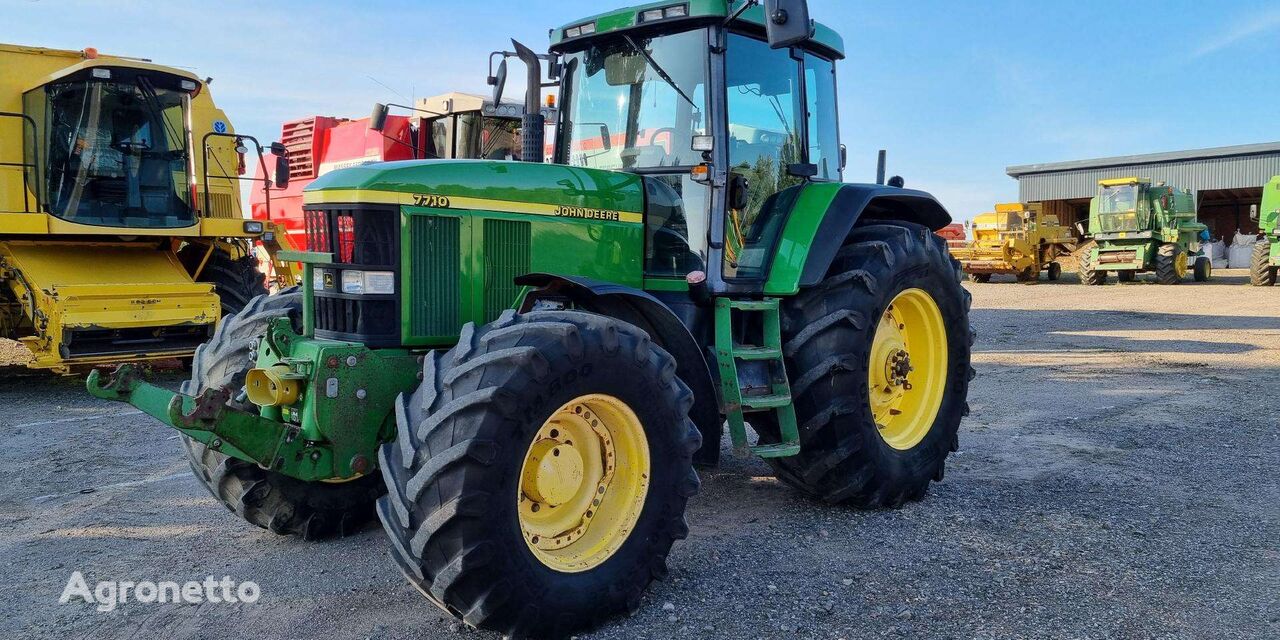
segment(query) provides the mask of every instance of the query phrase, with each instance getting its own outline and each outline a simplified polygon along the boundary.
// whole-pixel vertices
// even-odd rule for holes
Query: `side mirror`
[[[494,87],[492,95],[492,101],[495,106],[500,106],[507,77],[507,62],[504,58],[500,63],[494,76],[489,77],[487,80],[490,85]]]
[[[1259,209],[1257,204],[1250,205],[1250,219],[1256,221],[1259,219]]]
[[[728,195],[728,208],[735,210],[742,210],[746,208],[749,202],[750,182],[744,175],[736,173],[731,174]]]
[[[840,143],[839,150],[839,165],[840,171],[844,171],[847,167],[848,155],[848,149],[846,145]]]
[[[289,162],[287,155],[287,149],[281,142],[273,142],[270,146],[270,151],[275,159],[275,164],[273,180],[273,186],[282,189],[288,186],[290,177]]]
[[[775,49],[784,48],[810,40],[814,36],[815,26],[809,16],[807,0],[765,0],[765,26],[770,47]]]
[[[384,130],[385,124],[388,114],[388,109],[387,105],[380,103],[375,103],[370,119],[368,128],[371,130],[381,132]]]
[[[612,138],[611,133],[607,125],[603,123],[599,125],[600,129],[600,135],[603,149],[607,151],[612,150]]]

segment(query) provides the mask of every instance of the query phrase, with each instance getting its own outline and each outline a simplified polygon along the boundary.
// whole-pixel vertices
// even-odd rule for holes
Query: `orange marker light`
[[[549,108],[555,108],[556,104],[556,96],[553,94],[548,94],[546,97],[546,106]]]
[[[87,47],[82,50],[82,55],[87,59],[96,59],[99,55],[97,49],[92,47]]]

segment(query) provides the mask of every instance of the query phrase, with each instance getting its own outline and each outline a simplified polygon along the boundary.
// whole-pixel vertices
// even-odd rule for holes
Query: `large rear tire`
[[[397,440],[381,447],[380,464],[389,493],[378,502],[378,513],[392,544],[392,555],[410,582],[432,601],[467,624],[513,636],[564,636],[620,613],[637,610],[646,585],[666,574],[665,560],[674,541],[688,535],[683,510],[700,485],[691,461],[702,439],[688,415],[695,398],[676,374],[676,362],[637,327],[609,317],[575,311],[550,311],[518,315],[509,311],[486,327],[464,326],[458,345],[447,353],[433,352],[425,360],[422,386],[410,396],[399,396],[396,407]],[[618,463],[607,480],[604,471],[610,460]]]
[[[297,534],[308,540],[353,533],[373,519],[375,499],[383,493],[381,478],[373,474],[342,483],[304,482],[212,450],[205,444],[183,436],[183,443],[194,474],[211,494],[229,510],[248,522],[282,535]],[[196,350],[192,366],[192,378],[181,386],[182,394],[196,395],[209,388],[243,388],[246,373],[252,366],[251,353],[253,341],[265,334],[268,323],[276,318],[289,317],[300,320],[302,294],[295,287],[276,295],[263,295],[253,299],[237,314],[224,318],[211,340]],[[239,408],[253,410],[253,405],[241,403]]]
[[[848,503],[865,508],[893,507],[923,497],[931,480],[942,480],[946,456],[957,449],[960,419],[968,413],[967,392],[973,373],[969,356],[974,337],[968,318],[971,297],[951,275],[955,268],[944,243],[925,227],[903,222],[883,222],[855,228],[823,282],[783,302],[783,346],[800,428],[801,452],[796,456],[768,459],[779,478],[804,493],[831,503]],[[778,441],[778,427],[772,414],[749,415],[763,441]]]
[[[1250,283],[1254,286],[1274,286],[1277,278],[1277,268],[1269,264],[1271,243],[1261,238],[1254,246],[1251,257],[1250,272]]]
[[[1158,248],[1155,263],[1155,273],[1159,284],[1171,285],[1180,284],[1188,271],[1187,264],[1187,252],[1178,245],[1173,243],[1165,243]]]

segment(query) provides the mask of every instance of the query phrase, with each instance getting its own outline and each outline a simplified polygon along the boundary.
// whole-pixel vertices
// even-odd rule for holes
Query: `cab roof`
[[[572,43],[608,33],[621,31],[648,25],[640,21],[640,16],[645,10],[684,6],[687,10],[687,16],[678,18],[668,18],[654,24],[705,23],[708,18],[726,18],[739,8],[745,0],[668,0],[637,5],[591,16],[570,22],[555,29],[550,34],[552,50],[571,49]],[[845,58],[843,38],[832,29],[817,22],[814,38],[805,46],[836,59]],[[746,10],[733,24],[763,30],[765,23],[764,7],[758,4]],[[566,38],[566,29],[593,23],[595,31],[590,35],[573,38]]]
[[[102,56],[65,67],[41,79],[25,90],[29,91],[94,68],[110,68],[138,70],[164,74],[195,82],[199,88],[204,82],[193,73],[188,71],[156,64],[138,59]]]

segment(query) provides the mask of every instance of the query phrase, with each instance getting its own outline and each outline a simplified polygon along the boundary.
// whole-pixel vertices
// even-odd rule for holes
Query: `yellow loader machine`
[[[1069,228],[1060,225],[1057,216],[1043,214],[1039,204],[1008,203],[996,205],[995,211],[976,216],[971,226],[972,239],[960,247],[951,247],[951,252],[974,282],[988,282],[993,274],[1012,274],[1021,282],[1037,281],[1040,272],[1046,271],[1049,280],[1057,280],[1061,273],[1061,266],[1057,259],[1075,250],[1075,239]]]
[[[239,186],[250,144],[263,164],[262,146],[253,138],[235,134],[222,111],[215,107],[206,83],[189,72],[129,58],[100,55],[94,50],[69,51],[0,44],[0,338],[19,340],[34,354],[30,366],[65,373],[75,366],[187,356],[212,336],[220,315],[238,312],[252,297],[267,292],[251,248],[256,240],[273,241],[265,222],[242,219]],[[283,158],[276,166],[277,181],[288,176]]]

